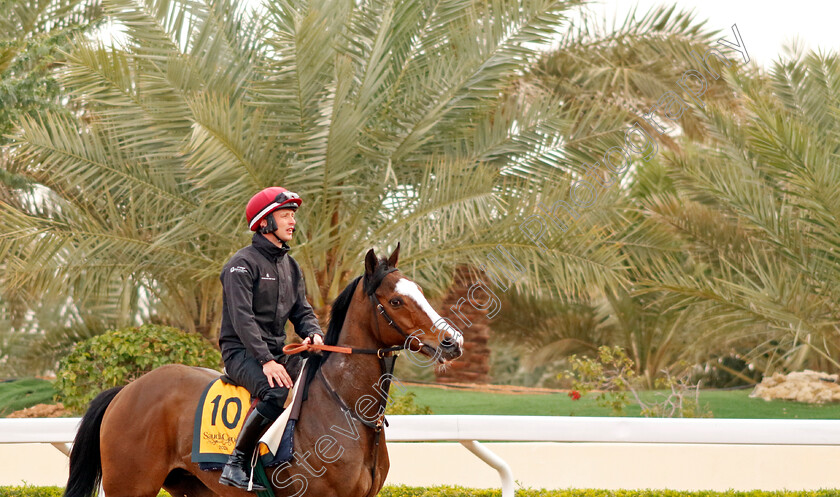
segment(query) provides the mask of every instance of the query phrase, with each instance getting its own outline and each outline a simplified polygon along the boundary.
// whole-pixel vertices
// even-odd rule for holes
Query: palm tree
[[[620,116],[624,127],[636,121],[649,128],[642,117],[668,90],[684,94],[676,84],[687,70],[700,70],[694,54],[704,54],[707,50],[722,48],[716,42],[721,35],[719,31],[710,29],[690,11],[680,11],[673,5],[654,7],[640,16],[633,8],[622,21],[610,24],[585,10],[581,14],[581,20],[574,29],[567,30],[556,47],[542,55],[529,73],[528,79],[538,81],[563,99],[588,108],[585,117],[597,112]],[[702,120],[694,112],[685,112],[677,122],[678,129],[659,137],[667,149],[680,149],[680,136],[702,141],[709,133]],[[700,100],[737,112],[738,98],[721,79],[707,78],[707,87]],[[585,120],[577,126],[587,126]]]
[[[510,288],[527,293],[576,294],[592,283],[604,288],[619,285],[622,254],[596,220],[605,214],[598,208],[580,219],[574,233],[547,235],[544,250],[534,245],[518,228],[539,201],[550,203],[566,196],[573,162],[594,156],[605,131],[615,129],[619,120],[609,115],[585,119],[593,140],[564,141],[584,111],[536,85],[523,85],[520,78],[579,2],[549,0],[479,3],[463,0],[350,2],[336,0],[268,2],[255,11],[234,1],[105,0],[104,11],[126,33],[124,42],[110,46],[80,36],[74,41],[59,75],[80,111],[70,116],[49,112],[22,120],[10,148],[8,171],[38,183],[38,194],[0,205],[0,253],[11,262],[1,281],[6,288],[63,295],[130,320],[143,310],[152,318],[212,337],[218,325],[221,293],[217,272],[231,254],[249,241],[242,209],[250,195],[268,185],[281,184],[304,196],[294,254],[304,270],[308,294],[316,308],[323,309],[358,270],[363,254],[370,246],[385,251],[402,242],[402,268],[433,294],[446,290],[457,264],[483,265],[489,253],[504,249],[521,264],[523,276]]]
[[[8,136],[23,116],[36,116],[41,112],[48,111],[68,115],[73,112],[73,106],[62,101],[64,94],[56,79],[56,71],[71,37],[78,34],[92,34],[99,25],[102,18],[98,0],[7,0],[0,3],[0,116],[0,147],[10,142]],[[34,298],[23,291],[0,287],[0,364],[12,374],[24,374],[43,369],[52,356],[43,354],[43,350],[31,354],[34,362],[21,360],[20,356],[33,350],[32,341],[39,336],[38,329],[68,329],[77,334],[83,328],[98,329],[98,321],[89,321],[83,325],[77,309],[65,298]],[[30,178],[10,173],[8,165],[11,158],[9,149],[0,148],[0,201],[21,209],[38,185]],[[5,260],[0,263],[0,272],[6,273],[9,269]]]
[[[776,62],[769,74],[758,77],[731,74],[728,83],[734,91],[743,96],[744,114],[731,114],[725,109],[710,106],[702,117],[714,140],[685,148],[682,154],[669,156],[668,165],[673,171],[676,192],[650,196],[645,205],[650,219],[674,234],[686,250],[682,257],[672,254],[649,266],[645,288],[669,293],[673,306],[705,306],[705,321],[719,332],[710,339],[739,340],[753,349],[750,357],[761,370],[810,368],[838,369],[840,318],[840,267],[837,256],[840,245],[840,204],[835,193],[840,174],[837,155],[840,148],[840,58],[835,54],[793,53],[790,59]]]
[[[620,345],[626,349],[640,377],[651,387],[664,370],[674,371],[686,362],[702,361],[718,351],[714,344],[698,343],[696,339],[706,330],[697,308],[673,307],[663,294],[635,295],[640,281],[648,276],[647,268],[656,260],[684,252],[681,242],[646,217],[639,203],[650,196],[675,191],[668,171],[661,159],[663,149],[677,150],[710,140],[708,126],[698,113],[686,112],[671,132],[660,136],[661,152],[649,162],[635,160],[621,185],[613,186],[615,194],[596,221],[621,248],[620,288],[589,285],[585,294],[513,296],[507,299],[503,320],[494,324],[494,333],[506,343],[518,346],[530,368],[555,364],[571,353],[595,353],[600,345]],[[547,88],[562,101],[581,109],[581,120],[573,124],[571,138],[581,136],[600,153],[617,144],[613,138],[635,122],[645,123],[641,115],[647,112],[666,91],[678,90],[676,83],[687,70],[697,69],[691,51],[702,54],[716,45],[719,34],[706,28],[695,16],[672,7],[656,7],[640,16],[634,10],[619,24],[609,25],[584,11],[577,27],[567,30],[557,45],[541,56],[523,80]],[[729,112],[739,112],[739,101],[723,79],[710,79],[703,100]],[[616,126],[597,138],[588,130],[592,118],[609,115]],[[646,124],[642,124],[652,136],[659,136]],[[584,174],[579,162],[573,173]]]

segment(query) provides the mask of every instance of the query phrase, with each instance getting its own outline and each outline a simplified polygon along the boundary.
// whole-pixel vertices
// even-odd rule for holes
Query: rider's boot
[[[247,490],[249,482],[251,466],[251,459],[260,436],[265,428],[272,422],[261,414],[254,408],[245,421],[242,429],[237,439],[234,450],[229,457],[223,469],[219,482],[223,484]],[[268,490],[254,480],[252,490],[257,491]]]

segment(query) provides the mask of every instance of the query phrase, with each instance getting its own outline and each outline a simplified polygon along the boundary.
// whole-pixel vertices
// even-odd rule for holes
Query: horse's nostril
[[[463,354],[463,351],[457,342],[452,340],[441,341],[439,349],[443,356],[447,360],[453,360],[459,357]]]

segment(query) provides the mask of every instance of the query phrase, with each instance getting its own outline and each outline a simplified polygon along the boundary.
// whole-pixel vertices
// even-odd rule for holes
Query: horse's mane
[[[385,276],[395,268],[390,268],[387,263],[387,259],[378,259],[377,265],[373,273],[369,276],[365,275],[357,277],[350,282],[334,301],[332,305],[327,333],[324,338],[325,345],[336,345],[354,294],[360,280],[364,277],[363,286],[366,295],[371,295],[378,288]]]
[[[358,283],[362,276],[359,276],[350,282],[345,289],[341,292],[333,303],[331,310],[328,328],[324,341],[325,345],[336,345],[350,305]]]

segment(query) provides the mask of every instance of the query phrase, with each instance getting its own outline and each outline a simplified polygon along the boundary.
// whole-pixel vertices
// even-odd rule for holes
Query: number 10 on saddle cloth
[[[233,450],[238,435],[252,405],[250,393],[243,387],[227,383],[221,377],[209,384],[200,399],[195,416],[195,425],[193,437],[192,461],[199,464],[202,470],[220,470]],[[300,397],[298,388],[304,375],[301,373],[286,403],[287,410],[268,428],[259,443],[261,460],[266,467],[270,467],[290,459],[293,453],[293,433],[299,411]]]

